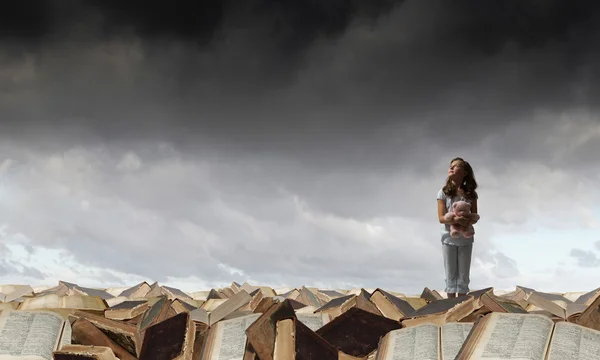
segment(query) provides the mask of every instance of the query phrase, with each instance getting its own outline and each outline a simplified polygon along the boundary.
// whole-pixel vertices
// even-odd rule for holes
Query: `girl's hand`
[[[470,219],[460,216],[456,216],[454,220],[459,224],[463,226],[466,226],[470,224]]]

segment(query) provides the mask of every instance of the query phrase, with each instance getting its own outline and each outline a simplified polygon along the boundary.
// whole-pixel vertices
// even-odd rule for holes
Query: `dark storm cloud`
[[[348,25],[357,18],[371,21],[403,1],[391,0],[376,0],[367,2],[355,0],[334,0],[326,2],[307,0],[291,1],[255,0],[242,3],[224,0],[205,0],[199,1],[183,0],[173,1],[167,5],[159,1],[144,1],[134,0],[125,2],[112,0],[64,1],[43,0],[39,1],[24,1],[10,5],[0,16],[0,39],[11,40],[39,45],[40,41],[66,36],[79,36],[83,34],[68,34],[68,31],[81,32],[85,35],[100,37],[99,41],[132,33],[146,41],[163,40],[186,40],[201,47],[207,46],[219,36],[223,26],[241,27],[249,29],[262,27],[265,40],[269,40],[275,51],[290,60],[320,36],[333,38],[342,34]],[[96,20],[99,24],[85,24],[86,20]],[[94,25],[98,26],[92,33],[85,33]]]
[[[510,1],[485,5],[466,0],[451,3],[436,1],[258,1],[243,4],[217,0],[200,2],[182,1],[165,6],[161,3],[133,1],[47,2],[14,6],[16,10],[2,24],[6,39],[35,43],[35,77],[23,92],[37,94],[26,102],[6,106],[4,119],[37,126],[40,132],[70,129],[72,136],[94,134],[100,140],[167,137],[183,146],[226,146],[234,151],[271,153],[276,148],[289,155],[301,149],[310,161],[347,158],[354,162],[371,160],[374,153],[387,162],[415,143],[416,135],[438,137],[440,146],[455,146],[457,136],[470,139],[503,130],[507,124],[527,118],[536,108],[559,109],[589,104],[597,88],[589,79],[596,77],[597,3],[580,1]],[[398,125],[421,122],[423,129]],[[450,136],[439,138],[442,130]],[[35,108],[24,110],[25,103]]]

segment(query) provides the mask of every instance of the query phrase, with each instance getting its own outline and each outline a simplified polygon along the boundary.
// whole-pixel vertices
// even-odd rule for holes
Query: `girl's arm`
[[[471,213],[479,215],[478,213],[477,200],[478,199],[474,199],[472,202],[471,207]],[[475,216],[470,219],[470,223],[472,224],[476,224],[478,222],[479,218],[479,216]]]

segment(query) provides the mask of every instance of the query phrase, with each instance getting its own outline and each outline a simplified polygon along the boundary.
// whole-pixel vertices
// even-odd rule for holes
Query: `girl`
[[[451,220],[445,220],[444,215],[451,210],[453,202],[461,200],[469,202],[471,206],[471,212],[478,213],[477,203],[478,197],[476,190],[477,185],[472,168],[469,163],[460,158],[456,158],[451,161],[445,186],[439,190],[437,197],[438,207],[438,216],[442,231],[441,239],[446,279],[446,291],[449,298],[464,295],[469,292],[471,258],[474,238],[465,238],[461,236],[457,238],[450,237],[450,224],[455,223],[465,225],[469,223],[474,224],[478,222],[461,217]]]

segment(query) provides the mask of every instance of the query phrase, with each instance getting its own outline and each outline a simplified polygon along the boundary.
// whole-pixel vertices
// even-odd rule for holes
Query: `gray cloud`
[[[14,259],[12,251],[4,244],[0,244],[0,251],[2,251],[2,256],[0,259],[0,270],[3,276],[17,276],[22,278],[29,279],[36,281],[44,279],[46,275],[39,270],[33,267],[27,266],[20,263]]]
[[[573,248],[570,253],[570,256],[576,259],[579,266],[586,267],[596,267],[600,265],[600,260],[597,255],[593,252],[589,250],[584,250],[576,248]]]
[[[597,181],[598,119],[596,115],[598,5],[582,1],[504,2],[485,9],[473,1],[426,1],[317,3],[290,2],[288,7],[258,0],[243,8],[215,0],[199,10],[184,4],[154,14],[155,4],[93,2],[65,5],[47,2],[0,23],[4,28],[0,58],[0,173],[4,185],[0,213],[12,235],[22,232],[29,240],[25,247],[66,249],[78,262],[158,280],[192,275],[226,283],[232,280],[231,268],[260,281],[276,283],[378,284],[417,290],[442,279],[439,233],[433,199],[444,180],[449,159],[461,155],[473,164],[480,186],[482,221],[478,227],[476,254],[482,282],[509,282],[520,274],[518,265],[492,241],[497,235],[545,227],[593,226],[598,195],[589,191]],[[114,275],[98,273],[98,277],[114,283]],[[571,257],[589,256],[574,248]]]
[[[517,277],[520,273],[517,267],[517,263],[502,253],[497,253],[494,257],[498,265],[498,266],[494,268],[494,274],[499,278],[512,278]]]

